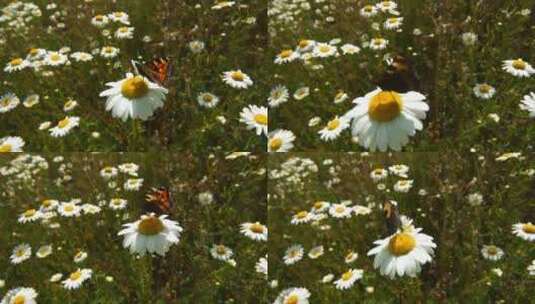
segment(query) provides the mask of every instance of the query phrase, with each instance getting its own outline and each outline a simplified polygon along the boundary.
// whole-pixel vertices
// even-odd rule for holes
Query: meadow
[[[20,287],[33,288],[38,294],[35,300],[39,303],[250,303],[267,301],[266,279],[267,273],[267,261],[262,262],[267,253],[267,242],[252,238],[243,232],[242,224],[259,222],[261,226],[267,223],[265,168],[265,156],[236,154],[196,156],[187,153],[165,154],[137,153],[101,154],[69,153],[64,155],[28,154],[0,155],[0,168],[3,183],[0,187],[0,244],[0,290],[3,300],[9,290]],[[167,219],[177,222],[182,229],[178,243],[173,244],[165,255],[131,253],[128,248],[123,248],[123,235],[118,235],[125,225],[139,219],[144,209],[145,195],[150,188],[164,185],[171,191],[174,203]],[[87,279],[80,281],[76,274],[77,269],[88,270],[92,273]],[[25,244],[30,247],[30,253],[25,246],[19,253],[16,246]],[[74,280],[74,287],[67,288],[68,280]]]
[[[333,303],[532,303],[535,271],[532,223],[520,227],[529,232],[517,234],[516,224],[534,222],[535,203],[533,199],[535,159],[530,155],[474,152],[476,153],[414,153],[380,154],[302,153],[277,154],[270,157],[268,179],[269,256],[271,299],[286,295],[285,291],[293,288],[302,303]],[[421,265],[421,271],[390,275],[374,266],[374,256],[370,254],[375,241],[388,237],[384,206],[391,200],[396,201],[400,213],[413,221],[402,220],[402,228],[409,233],[423,229],[419,233],[429,235],[435,245],[428,261]],[[389,241],[388,249],[401,248]]]
[[[295,1],[273,0],[269,8],[269,54],[273,61],[269,72],[271,76],[270,130],[282,129],[294,133],[293,151],[383,151],[434,152],[444,149],[456,149],[474,146],[495,151],[522,149],[532,152],[535,127],[533,119],[533,107],[521,109],[522,100],[533,100],[533,59],[534,40],[526,38],[533,35],[535,27],[534,1],[420,1],[412,0],[390,1]],[[366,115],[350,113],[351,109],[370,100],[378,86],[387,92],[392,91],[399,93],[417,92],[422,95],[387,97],[384,108],[368,106]],[[408,108],[410,99],[423,101],[418,112]],[[381,146],[381,140],[393,143],[400,141],[402,145]],[[399,56],[405,59],[400,63],[394,60]],[[412,123],[404,123],[407,116]]]
[[[1,66],[0,117],[4,123],[0,127],[0,138],[19,137],[24,141],[23,150],[32,152],[59,151],[135,151],[173,150],[188,151],[203,149],[230,151],[265,151],[265,138],[254,133],[242,119],[241,113],[254,105],[261,108],[266,95],[258,67],[262,65],[266,38],[265,0],[225,4],[210,0],[196,1],[141,1],[119,0],[55,1],[38,0],[34,1],[0,1],[0,58]],[[168,58],[168,70],[160,70],[165,81],[161,84],[149,79],[135,87],[121,86],[122,101],[116,96],[114,110],[101,93],[108,89],[107,83],[128,80],[127,73],[137,74],[130,61],[138,61],[140,73],[144,71],[143,64],[159,57]],[[224,81],[225,72],[242,71],[234,77],[249,77],[252,82],[241,88]],[[155,85],[168,90],[164,96],[151,97]],[[154,107],[146,109],[149,98]],[[8,152],[20,146],[12,144]]]

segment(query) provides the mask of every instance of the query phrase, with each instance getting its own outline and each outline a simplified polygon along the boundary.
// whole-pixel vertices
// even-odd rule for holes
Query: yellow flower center
[[[331,49],[330,47],[326,45],[323,45],[319,47],[319,51],[322,53],[328,53]]]
[[[32,56],[34,56],[38,54],[39,50],[36,48],[32,48],[29,50],[29,54]]]
[[[42,202],[42,206],[45,207],[50,207],[52,204],[52,200],[47,200],[49,199],[45,200]]]
[[[122,95],[129,99],[135,99],[144,96],[148,93],[149,89],[147,84],[144,79],[140,76],[135,76],[124,81],[121,87],[121,91]]]
[[[10,64],[13,66],[17,66],[21,64],[22,64],[23,60],[20,58],[16,58],[12,60],[11,59]]]
[[[76,281],[80,278],[82,274],[80,270],[79,270],[71,274],[70,275],[70,280],[72,281]]]
[[[231,73],[231,78],[236,81],[244,81],[245,77],[245,76],[242,72],[238,71],[235,71]]]
[[[479,88],[479,91],[484,94],[489,93],[491,89],[491,87],[490,86],[486,84],[482,84]]]
[[[58,122],[57,127],[62,129],[68,126],[70,122],[70,121],[68,117],[65,117],[64,119]]]
[[[104,16],[102,15],[97,15],[96,17],[95,15],[95,20],[99,21],[103,21],[104,20]]]
[[[5,152],[11,152],[12,150],[12,145],[11,145],[7,143],[4,143],[0,145],[0,153]]]
[[[226,247],[222,245],[218,245],[216,248],[216,252],[220,255],[222,255],[226,254],[227,250],[226,252]]]
[[[164,230],[164,227],[162,222],[159,218],[155,217],[149,217],[142,220],[141,221],[138,226],[138,230],[140,234],[147,235],[155,235],[159,233]]]
[[[350,253],[346,255],[345,259],[348,260],[352,259],[354,256],[354,254],[355,253],[351,252]]]
[[[255,233],[262,233],[264,232],[264,228],[261,224],[257,223],[255,223],[250,226],[250,230]]]
[[[21,257],[25,255],[25,251],[24,249],[21,249],[17,250],[15,254],[17,257]]]
[[[302,48],[306,48],[309,44],[309,40],[300,40],[299,43],[299,47]]]
[[[292,55],[293,51],[291,50],[284,50],[278,55],[282,58],[288,58]]]
[[[343,281],[347,281],[351,279],[353,275],[353,272],[350,270],[348,271],[343,274],[342,275],[342,279]]]
[[[403,232],[397,234],[390,239],[388,246],[390,253],[396,256],[400,256],[405,255],[413,250],[416,245],[416,241],[415,241],[414,237],[407,233]]]
[[[343,206],[337,206],[335,209],[336,213],[343,213],[345,211],[345,207]]]
[[[5,98],[0,100],[0,104],[2,107],[6,107],[10,105],[11,103],[11,98],[7,97]]]
[[[33,217],[31,216],[35,215],[36,211],[35,209],[30,209],[24,212],[24,214],[25,217]]]
[[[369,5],[367,5],[364,7],[364,11],[368,12],[369,13],[373,11],[373,6]]]
[[[61,60],[61,56],[59,54],[55,53],[51,55],[50,58],[51,61],[59,61]]]
[[[522,230],[526,233],[531,234],[535,234],[535,225],[530,223],[527,223],[522,226]]]
[[[15,304],[24,304],[26,301],[26,299],[24,295],[17,295],[16,297],[12,299],[12,303]]]
[[[370,102],[368,107],[368,111],[370,118],[376,121],[383,122],[387,122],[391,121],[397,117],[401,113],[402,107],[402,101],[400,96],[397,92],[391,91],[381,91],[373,97]]]
[[[67,205],[64,207],[64,211],[70,212],[74,211],[74,206],[72,205]]]
[[[524,70],[526,67],[526,63],[521,59],[517,59],[512,62],[513,69],[514,68],[518,70]]]
[[[262,125],[267,125],[268,121],[268,119],[267,115],[261,114],[256,114],[254,117],[255,122]]]
[[[317,210],[321,209],[323,207],[323,203],[321,202],[316,202],[315,204],[314,202],[313,208]]]
[[[498,251],[496,247],[497,246],[488,246],[487,249],[487,253],[490,255],[496,255]]]
[[[121,27],[120,29],[119,27],[119,32],[124,33],[128,32],[128,28],[126,27]]]
[[[269,141],[269,146],[272,151],[278,151],[281,147],[283,143],[283,141],[279,138],[274,138]]]
[[[307,217],[308,213],[307,211],[302,211],[298,213],[297,212],[296,217],[299,219],[303,219]]]
[[[287,297],[284,303],[285,304],[298,304],[299,302],[299,297],[296,295],[292,295],[288,297]]]
[[[119,18],[123,17],[123,13],[121,12],[118,12],[114,13],[114,16],[118,18]]]
[[[208,103],[211,103],[212,102],[214,98],[213,99],[212,95],[209,95],[207,94],[203,96],[203,100]]]
[[[82,252],[78,252],[75,256],[76,259],[78,259],[82,257],[83,253]]]
[[[340,124],[340,120],[337,118],[334,119],[328,122],[327,127],[328,130],[331,131],[332,131],[338,128]]]

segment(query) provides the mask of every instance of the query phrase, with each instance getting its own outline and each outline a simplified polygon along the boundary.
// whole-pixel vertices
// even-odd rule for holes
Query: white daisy
[[[330,120],[324,128],[317,132],[320,134],[320,138],[325,141],[329,141],[335,139],[340,135],[342,131],[349,127],[350,120],[344,117],[340,117],[336,116],[334,119]]]
[[[76,217],[80,216],[81,207],[76,204],[72,202],[64,202],[59,205],[57,209],[59,214],[65,217]]]
[[[23,102],[24,107],[29,108],[30,108],[40,103],[40,96],[36,94],[33,94],[26,97]]]
[[[489,99],[493,97],[496,91],[495,92],[495,88],[485,83],[481,84],[477,84],[473,89],[473,91],[476,96],[477,97],[483,99]]]
[[[334,274],[330,273],[322,277],[321,282],[324,283],[330,283],[334,278]]]
[[[301,39],[303,40],[300,40],[296,49],[296,51],[302,54],[310,52],[313,50],[316,44],[317,43],[313,40]]]
[[[336,288],[342,290],[350,288],[354,285],[355,282],[363,277],[363,272],[365,272],[361,269],[349,269],[349,270],[342,274],[340,278],[334,282]]]
[[[370,176],[373,181],[377,183],[378,182],[387,178],[388,176],[388,172],[386,169],[380,168],[376,168],[370,172]]]
[[[137,191],[142,187],[144,179],[142,178],[132,178],[130,179],[129,179],[124,183],[123,188],[127,191]]]
[[[27,260],[31,257],[32,251],[31,246],[28,244],[24,243],[17,246],[13,249],[12,254],[10,257],[10,260],[12,264],[19,264]]]
[[[379,88],[362,97],[358,97],[352,102],[357,105],[343,116],[352,120],[352,135],[359,138],[359,144],[373,152],[378,149],[383,152],[390,148],[396,151],[401,150],[402,146],[408,143],[408,138],[416,133],[416,130],[423,130],[423,125],[420,120],[425,119],[429,106],[424,102],[425,96],[417,92],[411,91],[403,94],[392,91],[383,91]]]
[[[287,88],[283,85],[278,85],[272,89],[268,98],[268,101],[269,107],[277,107],[281,104],[287,102],[289,99],[289,92]]]
[[[54,282],[58,282],[63,278],[63,274],[61,273],[57,273],[53,275],[52,275],[49,280],[51,282],[56,283]]]
[[[530,276],[535,276],[535,260],[532,260],[531,264],[527,267],[528,272]]]
[[[138,176],[139,165],[138,165],[134,163],[125,163],[118,166],[120,172],[131,175],[132,176]]]
[[[219,260],[223,261],[227,261],[230,260],[233,255],[233,251],[229,247],[222,245],[221,244],[217,245],[214,244],[210,250],[210,252],[213,258]]]
[[[345,206],[347,205],[342,204],[338,204],[334,203],[333,205],[332,203],[329,209],[329,213],[332,217],[337,218],[350,218],[352,214],[352,208]]]
[[[80,263],[84,261],[88,256],[88,253],[84,251],[78,251],[74,257],[73,256],[73,261],[76,263]]]
[[[158,85],[139,75],[135,76],[129,72],[125,78],[116,82],[110,82],[106,84],[110,88],[100,93],[100,97],[106,97],[106,110],[111,112],[113,117],[117,117],[125,121],[129,118],[145,120],[152,116],[156,109],[163,107],[166,93],[168,93],[167,89]]]
[[[352,44],[344,44],[341,48],[343,54],[346,55],[358,54],[359,53],[361,49],[359,47]]]
[[[402,26],[403,18],[401,17],[390,17],[392,18],[387,18],[383,25],[385,29],[394,30],[392,29],[397,29]]]
[[[211,93],[207,92],[203,92],[198,95],[197,100],[199,104],[200,105],[207,108],[212,108],[216,106],[219,103],[220,99],[215,95]]]
[[[51,51],[53,52],[48,52],[44,60],[45,64],[49,66],[58,66],[62,65],[67,64],[68,60],[67,56],[59,52]]]
[[[83,204],[81,207],[85,214],[96,214],[100,213],[101,209],[100,207],[92,204]]]
[[[512,230],[513,234],[525,240],[530,241],[535,241],[535,225],[530,222],[526,222],[528,223],[519,223],[515,224],[512,226]]]
[[[26,60],[31,61],[38,61],[43,59],[47,53],[48,52],[44,49],[40,48],[31,48],[28,53],[26,57]]]
[[[107,180],[108,180],[117,176],[118,174],[118,169],[114,167],[110,166],[107,166],[102,169],[99,171],[100,176]]]
[[[79,125],[79,122],[80,118],[76,116],[66,116],[65,118],[59,121],[55,127],[49,129],[51,136],[56,137],[62,137],[68,134],[71,130]]]
[[[249,76],[241,71],[242,70],[232,70],[230,71],[224,72],[222,76],[223,82],[234,88],[241,89],[245,89],[254,84],[253,83],[253,82]]]
[[[25,144],[24,140],[20,137],[16,136],[5,136],[7,137],[0,138],[0,153],[13,152],[23,152],[22,148]]]
[[[376,4],[377,8],[383,12],[389,12],[395,10],[397,7],[397,3],[396,3],[393,1],[382,1]]]
[[[289,288],[284,290],[280,292],[273,304],[309,304],[310,292],[305,288],[297,288]]]
[[[152,254],[154,253],[163,256],[167,253],[171,245],[179,243],[180,233],[184,230],[180,227],[178,222],[166,219],[168,215],[162,215],[158,217],[154,214],[142,215],[138,221],[132,223],[128,223],[123,225],[125,228],[118,233],[119,236],[124,235],[123,247],[128,248],[132,254],[136,253],[142,256],[148,253]]]
[[[39,248],[36,253],[36,257],[41,259],[44,258],[45,258],[52,254],[53,250],[53,247],[50,245],[44,245],[40,247]]]
[[[397,192],[406,193],[412,188],[413,184],[413,180],[398,180],[394,185],[393,189]]]
[[[501,259],[504,255],[504,251],[500,248],[496,246],[492,245],[484,245],[482,249],[481,248],[481,253],[485,259],[493,261],[497,261]]]
[[[364,7],[360,9],[360,15],[367,18],[370,17],[374,16],[377,14],[378,10],[376,6],[370,5],[365,5]]]
[[[41,218],[42,214],[39,210],[33,209],[29,209],[27,210],[19,216],[18,221],[20,223],[34,222],[35,221]]]
[[[29,61],[21,58],[16,58],[14,59],[13,59],[9,62],[8,63],[4,69],[5,72],[10,73],[15,71],[19,71],[30,66],[31,64]]]
[[[0,303],[3,304],[35,304],[37,303],[35,299],[38,295],[35,289],[26,287],[18,287],[8,291],[2,299]]]
[[[118,48],[110,46],[104,46],[100,51],[100,55],[105,58],[112,58],[116,57],[119,53],[120,51]]]
[[[380,50],[385,49],[389,42],[389,41],[383,38],[373,38],[369,43],[369,47],[374,50]]]
[[[293,132],[288,130],[283,130],[279,129],[269,132],[268,137],[267,148],[268,152],[287,152],[294,147],[293,142],[296,138]]]
[[[129,15],[124,12],[120,11],[118,12],[114,12],[108,15],[109,19],[114,22],[118,22],[128,25],[130,24],[129,19]]]
[[[328,57],[335,56],[337,53],[337,48],[334,46],[327,43],[317,43],[314,48],[312,52],[313,57],[325,58]]]
[[[274,61],[274,63],[278,64],[282,64],[291,62],[298,58],[299,58],[299,56],[298,52],[294,52],[293,50],[289,49],[284,49],[286,50],[282,50],[276,57]]]
[[[127,206],[127,200],[120,198],[112,198],[109,203],[109,207],[113,210],[121,210],[126,208]]]
[[[78,269],[78,270],[70,274],[68,278],[66,280],[62,281],[64,288],[69,290],[76,289],[80,288],[83,283],[87,280],[91,278],[92,274],[92,270],[90,269]]]
[[[347,263],[349,264],[354,262],[358,257],[358,253],[354,252],[355,251],[351,251],[345,256],[344,260],[346,264]]]
[[[410,169],[410,167],[406,165],[401,164],[397,164],[388,167],[388,171],[395,175],[400,176],[398,177],[406,178],[408,177],[408,173]]]
[[[308,257],[311,259],[316,259],[323,255],[324,253],[324,247],[321,245],[320,245],[312,248],[308,253]]]
[[[134,31],[134,27],[121,27],[117,29],[114,35],[117,39],[133,39]]]
[[[77,101],[70,99],[66,101],[63,107],[63,110],[66,112],[73,110],[78,104]]]
[[[303,246],[299,244],[296,244],[289,247],[288,247],[283,258],[285,264],[288,265],[292,265],[296,263],[302,259],[303,257],[304,251]]]
[[[294,92],[293,97],[296,100],[301,100],[309,96],[310,92],[310,88],[308,87],[303,87],[299,88]]]
[[[396,275],[400,277],[406,275],[414,278],[421,270],[421,265],[432,261],[432,256],[436,247],[432,237],[420,232],[422,228],[415,228],[408,226],[407,228],[396,233],[384,239],[375,241],[376,247],[372,249],[368,252],[368,256],[375,255],[374,262],[374,268],[380,268],[380,273],[393,279]]]
[[[268,133],[268,111],[267,107],[261,106],[261,107],[254,105],[249,105],[243,108],[240,114],[240,121],[246,124],[248,130],[254,129],[257,135],[265,134],[267,137]]]
[[[95,26],[99,28],[101,28],[108,24],[109,23],[109,19],[107,16],[103,15],[96,15],[91,19],[91,23]]]
[[[70,55],[70,56],[76,60],[78,62],[87,62],[92,60],[93,58],[93,56],[91,54],[83,52],[75,52]]]
[[[41,202],[40,209],[41,212],[47,212],[55,210],[59,204],[59,201],[51,199],[46,199]]]
[[[0,113],[5,113],[10,111],[14,109],[19,105],[20,101],[18,97],[15,94],[11,93],[7,93],[1,97],[0,98]]]
[[[535,118],[535,94],[534,92],[530,92],[527,96],[526,94],[521,101],[520,108],[521,109],[529,112],[529,117]]]
[[[326,201],[317,201],[316,203],[315,201],[311,209],[311,212],[318,213],[324,212],[325,211],[329,209],[330,205],[330,203]]]
[[[260,222],[257,222],[253,223],[245,223],[241,224],[240,232],[251,239],[258,241],[267,241],[268,237],[268,230],[266,226],[259,223]]]
[[[520,77],[529,77],[533,74],[535,74],[535,71],[532,66],[528,63],[519,58],[520,59],[512,60],[504,60],[503,62],[502,69],[507,72],[515,76]]]
[[[267,279],[268,273],[268,264],[267,255],[264,257],[260,257],[256,264],[255,263],[255,268],[256,272],[263,274],[264,274],[265,278],[266,279]]]
[[[292,216],[291,223],[291,224],[295,225],[299,224],[308,223],[314,220],[315,218],[315,214],[311,212],[305,211],[300,211]]]

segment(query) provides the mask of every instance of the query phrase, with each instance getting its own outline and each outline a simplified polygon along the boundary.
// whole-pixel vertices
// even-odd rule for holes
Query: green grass
[[[255,263],[267,253],[266,243],[250,240],[239,232],[241,223],[258,221],[266,224],[264,156],[254,155],[234,160],[225,160],[223,155],[201,157],[188,154],[147,154],[137,153],[115,154],[96,154],[70,153],[61,164],[52,162],[53,155],[44,155],[50,167],[33,176],[31,182],[6,175],[1,187],[0,220],[2,230],[0,255],[1,277],[6,285],[1,292],[2,296],[8,289],[23,286],[35,288],[39,294],[37,303],[248,303],[266,301],[265,277],[255,271]],[[149,188],[168,184],[176,202],[169,219],[178,221],[184,230],[179,244],[172,246],[166,257],[160,258],[147,256],[138,258],[122,247],[122,237],[117,236],[122,224],[135,221],[139,217],[145,194]],[[18,215],[30,208],[38,208],[42,200],[48,198],[63,201],[81,197],[83,203],[97,204],[102,200],[108,201],[116,196],[129,200],[125,210],[113,211],[106,205],[98,215],[86,215],[76,218],[55,217],[47,224],[39,222],[22,224],[17,222]],[[99,170],[106,166],[115,166],[127,162],[134,162],[140,166],[139,177],[144,178],[144,185],[138,193],[121,191],[124,173],[117,178],[118,189],[111,189],[99,174]],[[65,276],[79,268],[92,268],[94,276],[79,289],[68,291],[59,283],[50,283],[49,278],[55,273],[62,272]],[[8,261],[12,248],[21,243],[31,244],[34,256],[21,264],[13,265]],[[212,258],[209,249],[220,242],[233,249],[236,267]],[[54,249],[53,255],[39,260],[35,254],[40,245],[51,244]],[[203,191],[213,192],[215,200],[211,205],[202,206],[196,196]],[[57,185],[55,180],[65,174],[59,173],[59,166],[67,166],[66,175],[72,176],[72,181]],[[78,250],[85,250],[89,257],[79,265],[72,260]],[[0,161],[4,167],[14,156],[1,156]],[[57,229],[50,228],[50,223],[60,223]],[[114,282],[107,282],[105,276],[113,276]]]

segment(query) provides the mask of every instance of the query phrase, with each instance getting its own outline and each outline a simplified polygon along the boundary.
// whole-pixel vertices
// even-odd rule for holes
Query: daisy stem
[[[132,123],[131,140],[129,143],[129,150],[135,151],[138,150],[139,147],[137,147],[138,143],[140,137],[141,129],[140,121],[136,119],[132,119]]]

